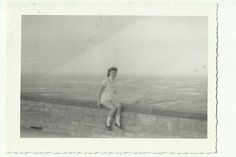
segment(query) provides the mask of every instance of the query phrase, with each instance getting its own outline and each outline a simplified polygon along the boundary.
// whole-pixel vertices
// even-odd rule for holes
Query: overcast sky
[[[143,16],[53,16],[27,16],[22,17],[22,73],[38,73],[53,74],[58,73],[81,74],[104,74],[110,66],[117,66],[120,74],[158,75],[207,75],[207,59],[208,45],[207,40],[208,28],[207,17],[165,17],[151,16],[147,17]]]

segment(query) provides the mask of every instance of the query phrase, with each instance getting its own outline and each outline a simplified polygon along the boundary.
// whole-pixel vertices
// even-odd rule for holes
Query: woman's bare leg
[[[113,117],[117,110],[116,106],[110,101],[105,101],[107,102],[102,102],[102,106],[103,105],[109,109],[109,111],[106,123],[107,126],[110,126],[111,124],[112,117]]]
[[[116,119],[115,117],[116,123],[117,125],[121,126],[120,122],[121,116],[121,104],[118,102],[114,102],[116,101],[112,102],[116,107],[117,108],[116,115]]]

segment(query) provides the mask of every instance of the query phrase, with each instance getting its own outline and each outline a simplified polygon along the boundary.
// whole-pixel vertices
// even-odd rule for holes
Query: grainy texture
[[[42,131],[58,134],[60,134],[72,137],[101,137],[108,138],[113,137],[126,138],[126,137],[141,138],[207,138],[207,120],[202,119],[184,118],[179,117],[167,116],[158,115],[157,113],[147,114],[139,112],[128,112],[124,110],[122,113],[122,123],[124,127],[124,130],[120,130],[113,125],[113,131],[110,132],[105,129],[104,124],[108,112],[106,109],[88,107],[82,105],[76,106],[49,103],[39,101],[21,100],[21,127],[27,128],[34,127],[42,127]]]

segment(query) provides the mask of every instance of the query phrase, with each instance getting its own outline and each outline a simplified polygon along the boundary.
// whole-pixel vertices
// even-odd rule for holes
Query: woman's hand
[[[100,109],[101,105],[100,100],[99,102],[98,100],[97,107],[99,107]]]
[[[101,86],[101,88],[99,92],[98,100],[97,107],[99,107],[100,109],[101,105],[101,101],[100,103],[101,97],[101,96],[105,88],[105,86]]]

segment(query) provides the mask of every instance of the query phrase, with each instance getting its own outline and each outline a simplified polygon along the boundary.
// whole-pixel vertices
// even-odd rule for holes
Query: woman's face
[[[116,76],[117,74],[117,71],[110,71],[110,76],[113,80]]]

